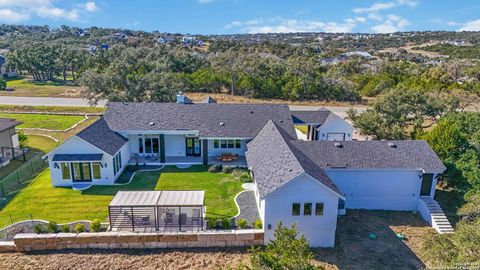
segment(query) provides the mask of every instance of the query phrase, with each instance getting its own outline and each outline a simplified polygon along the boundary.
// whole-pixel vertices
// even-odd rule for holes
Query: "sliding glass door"
[[[73,182],[92,182],[91,166],[89,162],[72,162],[71,165],[71,170],[73,173]]]
[[[139,136],[138,141],[139,146],[138,149],[138,153],[141,154],[159,154],[160,152],[159,134],[151,135],[146,134],[148,135],[137,135]]]
[[[189,156],[200,156],[201,154],[201,150],[200,139],[196,138],[186,138],[186,155]]]

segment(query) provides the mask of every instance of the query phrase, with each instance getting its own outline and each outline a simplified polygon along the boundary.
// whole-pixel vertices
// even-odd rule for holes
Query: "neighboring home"
[[[192,44],[196,42],[196,37],[192,36],[183,36],[181,40],[183,44],[188,45],[188,44]]]
[[[16,153],[20,151],[20,147],[18,137],[16,130],[16,126],[17,126],[23,123],[15,120],[16,119],[6,118],[0,118],[0,167],[1,167],[9,163],[9,161],[15,157]]]
[[[6,59],[6,57],[2,55],[0,55],[0,76],[4,78],[4,79],[17,76],[17,72],[14,69],[5,67]]]
[[[344,56],[349,57],[355,57],[355,56],[364,58],[369,59],[373,58],[373,57],[370,53],[363,51],[350,51],[352,52],[347,52],[343,54]]]
[[[164,44],[171,43],[175,42],[175,37],[170,35],[164,35],[166,36],[161,36],[157,38],[157,42],[161,44]]]
[[[429,208],[427,202],[433,201],[437,176],[447,169],[425,141],[348,141],[340,142],[318,141],[301,141],[291,136],[281,127],[270,120],[254,139],[247,146],[247,162],[254,179],[256,201],[265,231],[265,241],[273,239],[275,226],[280,222],[288,226],[295,223],[299,232],[307,238],[312,246],[334,247],[337,215],[345,214],[347,209],[361,209],[419,211],[425,219],[439,213],[437,208]]]
[[[292,111],[292,114],[294,125],[302,126],[307,126],[307,140],[338,141],[352,140],[354,127],[339,116],[324,108],[320,109],[315,111]]]
[[[341,55],[339,56],[334,57],[322,58],[320,60],[320,64],[323,65],[335,65],[341,63],[342,63],[348,60],[348,57],[344,56],[345,55]]]
[[[127,164],[159,165],[222,164],[228,166],[243,166],[249,168],[254,180],[255,204],[263,224],[266,242],[273,238],[273,232],[279,221],[286,225],[297,224],[298,231],[305,236],[312,246],[330,247],[334,245],[338,215],[346,214],[348,209],[361,209],[418,211],[424,219],[437,229],[448,228],[444,220],[437,221],[439,207],[433,199],[437,178],[446,168],[425,141],[352,141],[351,137],[353,129],[341,118],[324,109],[316,111],[291,111],[286,104],[227,104],[215,103],[210,97],[202,103],[195,103],[180,93],[177,97],[177,103],[137,103],[111,102],[102,118],[46,155],[49,161],[52,184],[56,186],[72,186],[76,189],[83,189],[93,185],[113,185]],[[310,141],[298,140],[294,126],[300,122],[310,126]]]

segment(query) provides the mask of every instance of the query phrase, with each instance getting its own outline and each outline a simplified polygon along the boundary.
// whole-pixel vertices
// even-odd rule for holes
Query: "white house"
[[[352,140],[354,130],[353,126],[343,119],[329,110],[322,108],[320,110],[292,111],[292,114],[294,125],[299,126],[307,126],[307,140],[336,141],[347,141]]]
[[[18,151],[20,147],[17,133],[15,128],[22,123],[14,119],[8,118],[0,118],[0,167],[1,167],[9,163],[9,162],[14,156]]]

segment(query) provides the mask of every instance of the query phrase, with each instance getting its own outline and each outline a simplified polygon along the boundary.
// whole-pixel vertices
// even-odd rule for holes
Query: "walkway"
[[[239,207],[240,211],[239,215],[234,218],[237,222],[240,219],[245,219],[248,221],[248,225],[251,229],[251,224],[260,218],[256,204],[255,196],[254,191],[243,191],[236,196],[235,200],[237,204]]]

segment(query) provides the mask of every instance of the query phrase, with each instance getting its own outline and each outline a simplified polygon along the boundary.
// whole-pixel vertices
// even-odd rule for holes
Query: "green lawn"
[[[35,149],[37,149],[45,153],[48,153],[58,145],[59,144],[50,138],[45,136],[35,135],[27,135],[28,139],[27,144],[28,147]]]
[[[35,81],[19,76],[20,77],[12,78],[7,80],[7,86],[15,89],[16,90],[11,92],[5,91],[0,91],[0,95],[19,96],[53,97],[63,96],[78,97],[80,88],[81,87],[74,85],[71,81],[63,82],[62,80],[52,81]]]
[[[44,171],[34,181],[15,196],[0,212],[0,228],[10,224],[10,215],[14,222],[27,219],[31,213],[33,218],[51,220],[60,223],[83,219],[89,220],[98,219],[106,222],[108,214],[108,204],[116,193],[121,190],[205,190],[207,212],[207,216],[233,216],[237,214],[237,209],[233,200],[236,194],[242,190],[240,181],[230,174],[207,172],[204,166],[193,166],[187,169],[179,169],[170,165],[160,171],[148,172],[138,172],[130,184],[121,186],[95,186],[85,191],[75,191],[70,188],[55,188],[51,186],[49,170]]]
[[[80,121],[84,118],[83,116],[69,115],[62,115],[40,114],[20,114],[0,113],[0,118],[13,118],[24,123],[19,126],[21,128],[39,128],[57,130],[64,130],[71,127],[76,123]]]
[[[87,107],[67,106],[39,106],[17,105],[0,105],[0,111],[15,113],[16,112],[43,112],[47,114],[55,112],[60,113],[83,113],[81,114],[90,113],[102,113],[107,109],[103,107]]]

